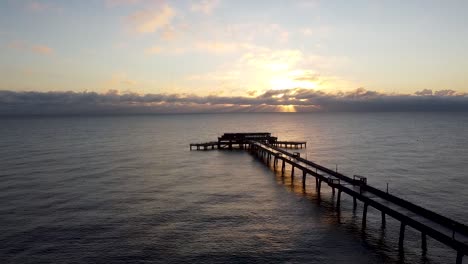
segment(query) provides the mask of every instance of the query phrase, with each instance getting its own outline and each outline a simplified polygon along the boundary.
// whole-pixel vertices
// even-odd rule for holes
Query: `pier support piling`
[[[427,251],[427,240],[426,235],[425,233],[421,233],[421,248],[423,253],[425,254]]]
[[[402,221],[400,227],[399,244],[399,250],[401,251],[403,250],[404,242],[405,230],[406,224],[403,222]]]
[[[337,203],[337,208],[340,208],[341,200],[341,195],[342,191],[340,190],[338,190]]]
[[[353,196],[353,210],[356,210],[357,206],[357,201],[356,197]]]
[[[281,169],[282,175],[284,175],[285,167],[285,161],[286,160],[282,159],[282,165]]]
[[[382,222],[381,227],[384,228],[386,227],[386,216],[384,212],[382,211],[381,210],[381,214]]]
[[[456,264],[462,264],[464,254],[460,251],[458,251],[457,254]]]
[[[364,203],[363,215],[362,222],[362,229],[364,230],[366,227],[366,222],[367,214],[368,204],[366,203]]]
[[[303,189],[307,188],[306,187],[306,175],[307,175],[306,171],[303,171],[303,175],[302,180]]]

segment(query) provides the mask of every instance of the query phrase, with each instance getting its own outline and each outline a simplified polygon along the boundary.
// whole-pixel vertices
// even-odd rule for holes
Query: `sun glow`
[[[280,104],[281,112],[296,112],[295,106],[293,105],[281,105]]]
[[[286,77],[287,78],[281,77],[275,77],[270,80],[270,83],[271,89],[276,90],[291,89],[298,88],[313,89],[318,88],[318,87],[317,83],[308,81],[300,81],[296,80]]]

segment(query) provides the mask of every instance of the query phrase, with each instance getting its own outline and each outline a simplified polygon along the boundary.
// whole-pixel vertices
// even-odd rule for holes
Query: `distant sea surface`
[[[189,151],[189,143],[215,140],[224,132],[269,132],[283,140],[307,140],[307,149],[300,150],[302,156],[347,175],[359,174],[367,177],[369,184],[385,190],[388,182],[389,192],[466,224],[468,219],[468,113],[327,113],[315,114],[293,113],[250,114],[202,114],[100,117],[29,117],[0,119],[0,263],[316,263],[455,263],[456,252],[428,237],[428,252],[424,256],[420,249],[420,234],[409,227],[405,236],[405,255],[397,254],[399,222],[388,217],[386,229],[380,229],[380,212],[370,207],[366,231],[361,230],[362,204],[353,212],[352,198],[342,195],[341,211],[334,207],[335,202],[329,186],[323,186],[321,196],[316,193],[312,180],[303,193],[300,179],[291,184],[289,175],[283,179],[245,151]]]

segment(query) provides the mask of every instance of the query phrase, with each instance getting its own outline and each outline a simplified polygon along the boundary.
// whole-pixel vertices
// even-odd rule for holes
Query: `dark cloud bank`
[[[433,92],[429,90],[419,91],[412,95],[406,94],[385,94],[360,88],[350,92],[328,93],[321,91],[297,88],[289,90],[270,90],[255,97],[200,96],[185,94],[151,94],[141,95],[133,93],[120,94],[116,91],[112,91],[102,94],[91,92],[19,92],[0,90],[0,115],[4,116],[19,115],[90,115],[172,113],[229,112],[271,112],[288,110],[292,107],[284,108],[285,105],[293,105],[296,112],[336,112],[347,111],[351,112],[380,111],[384,112],[395,111],[468,111],[468,93],[458,93],[452,90],[442,90]]]

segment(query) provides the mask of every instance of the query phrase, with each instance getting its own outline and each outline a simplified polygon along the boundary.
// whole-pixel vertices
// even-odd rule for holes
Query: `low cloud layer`
[[[76,115],[119,114],[179,113],[216,112],[279,112],[286,111],[309,112],[333,112],[348,111],[352,112],[379,111],[385,112],[394,111],[468,111],[468,94],[449,90],[432,91],[428,90],[419,91],[412,95],[408,94],[385,94],[360,88],[350,92],[329,93],[315,90],[298,88],[286,90],[271,90],[253,97],[201,96],[186,94],[150,94],[142,95],[134,93],[120,93],[114,90],[102,94],[93,92],[30,92],[0,91],[0,115],[4,116],[13,115]]]

